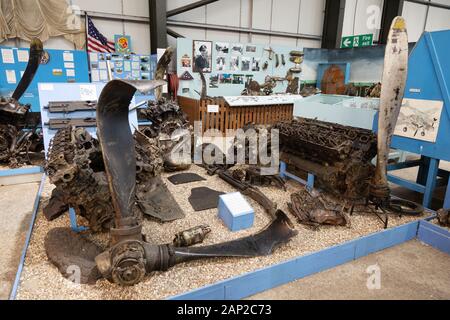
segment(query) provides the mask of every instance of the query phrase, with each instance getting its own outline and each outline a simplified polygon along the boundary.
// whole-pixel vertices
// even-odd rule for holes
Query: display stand
[[[436,186],[447,186],[443,208],[450,208],[450,187],[448,183],[449,172],[439,169],[440,160],[450,161],[450,73],[446,72],[450,69],[450,61],[447,56],[450,49],[450,30],[445,31],[429,32],[424,33],[410,54],[408,69],[408,76],[405,93],[405,98],[426,101],[443,101],[443,106],[440,121],[438,128],[436,140],[433,142],[401,136],[393,136],[391,147],[421,155],[421,160],[400,163],[389,167],[389,170],[394,170],[419,166],[419,172],[415,182],[409,181],[390,175],[388,177],[390,181],[404,187],[424,194],[423,203],[424,207],[430,207],[433,194]]]

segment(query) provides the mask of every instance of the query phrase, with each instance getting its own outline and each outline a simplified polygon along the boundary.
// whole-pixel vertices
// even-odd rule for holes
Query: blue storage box
[[[218,208],[219,216],[223,221],[228,228],[232,231],[236,231],[245,229],[249,228],[253,226],[254,218],[254,210],[242,195],[242,193],[236,192],[223,195],[219,196],[219,203]]]

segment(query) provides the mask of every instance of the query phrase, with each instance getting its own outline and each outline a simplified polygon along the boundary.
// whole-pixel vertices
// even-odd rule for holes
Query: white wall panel
[[[250,42],[257,44],[268,44],[270,43],[270,39],[271,37],[264,35],[263,35],[256,34],[252,35],[252,41]]]
[[[295,47],[297,46],[297,42],[296,39],[292,38],[280,37],[272,36],[270,40],[271,40],[270,44],[273,45],[278,45],[282,46]]]
[[[206,23],[206,6],[203,6],[196,9],[171,17],[169,19],[180,21],[196,22],[201,23]],[[166,1],[166,10],[169,11],[186,5],[197,1],[194,0],[170,0]]]
[[[272,30],[279,31],[289,32],[293,33],[297,33],[300,0],[273,0],[272,15]]]
[[[73,5],[77,5],[82,9],[80,10],[99,12],[105,13],[122,14],[122,0],[71,0]]]
[[[240,22],[240,17],[241,13],[240,10],[241,0],[229,0],[227,1],[219,1],[206,6],[206,23],[211,24],[216,24],[230,26],[239,26]]]
[[[211,30],[207,30],[206,33],[206,39],[212,41],[235,42],[239,43],[241,41],[239,35],[239,33],[233,32],[219,31]]]
[[[251,12],[250,3],[251,0],[240,0],[241,12],[240,20],[241,26],[242,27],[246,27],[246,28],[250,27],[250,23],[252,16]]]
[[[450,7],[450,0],[431,0],[431,2],[438,3],[446,5],[449,5]]]
[[[53,37],[48,40],[44,42],[44,48],[48,49],[69,50],[74,50],[76,49],[73,43],[70,42],[63,37],[65,36],[59,36],[57,37]],[[23,41],[22,39],[21,44],[22,47],[27,47],[29,46],[29,42]]]
[[[369,34],[371,33],[377,35],[380,28],[383,2],[382,0],[347,0],[345,8],[343,31],[342,35],[347,36],[363,34]]]
[[[429,11],[426,25],[425,30],[428,31],[433,31],[450,29],[450,10],[440,8],[430,7]]]
[[[271,14],[272,0],[254,0],[253,3],[253,12],[252,16],[253,22],[253,28],[258,29],[270,30],[271,24]]]
[[[150,44],[150,31],[149,26],[144,24],[138,23],[133,23],[127,22],[124,24],[125,30],[125,34],[131,36],[132,48],[133,52],[140,54],[147,54],[151,51]]]
[[[407,27],[408,39],[409,42],[417,42],[424,30],[425,21],[426,17],[426,6],[414,3],[408,2],[404,2],[402,15],[405,19]]]
[[[357,4],[357,0],[346,0],[345,5],[344,18],[343,25],[342,36],[350,36],[354,34],[353,25],[354,21],[355,9]]]
[[[136,16],[149,17],[149,1],[147,0],[122,0],[124,4],[123,7],[123,14],[127,15]]]
[[[171,27],[171,29],[187,38],[198,40],[201,40],[206,38],[206,33],[204,29],[191,28],[179,27]]]
[[[325,0],[301,0],[299,19],[298,22],[299,26],[298,28],[300,33],[304,34],[317,35],[321,36],[322,34],[324,20]]]
[[[319,40],[300,39],[299,39],[297,42],[297,47],[310,48],[321,48],[321,41]]]

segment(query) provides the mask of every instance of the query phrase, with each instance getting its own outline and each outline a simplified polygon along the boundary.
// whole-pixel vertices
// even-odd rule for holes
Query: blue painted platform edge
[[[43,188],[45,183],[46,176],[47,175],[43,174],[41,180],[39,188],[35,198],[35,201],[33,207],[32,215],[24,246],[22,252],[18,268],[9,299],[11,300],[15,300],[17,293],[19,285],[20,279],[28,248],[32,234],[37,215],[40,203],[41,196]]]
[[[316,252],[311,253],[277,264],[225,280],[175,296],[167,298],[169,300],[214,300],[241,299],[255,294],[281,285],[337,266],[364,256],[405,242],[416,238],[420,222],[419,220],[404,225],[385,230],[356,239]]]
[[[446,253],[450,255],[450,233],[448,230],[430,222],[424,220],[420,222],[418,233],[418,239],[422,242],[433,247],[434,248]]]
[[[5,177],[22,175],[33,174],[42,173],[44,172],[43,167],[37,166],[32,166],[34,167],[22,168],[14,169],[0,170],[0,177]]]

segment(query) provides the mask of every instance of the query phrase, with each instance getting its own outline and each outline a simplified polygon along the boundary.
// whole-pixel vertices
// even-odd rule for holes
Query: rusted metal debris
[[[311,226],[315,228],[323,224],[343,226],[348,225],[350,222],[349,218],[347,214],[348,209],[342,199],[338,199],[334,198],[328,194],[320,192],[316,189],[309,191],[306,187],[295,193],[291,194],[291,201],[288,205],[290,212],[297,217],[299,223]]]
[[[186,247],[201,243],[203,242],[207,234],[211,232],[211,228],[207,225],[200,225],[180,232],[176,234],[173,241],[173,245],[176,247]]]
[[[148,108],[140,110],[140,117],[144,118],[152,122],[152,126],[147,126],[141,129],[144,134],[151,138],[157,137],[161,151],[163,155],[164,167],[165,171],[172,171],[185,170],[190,167],[191,161],[190,154],[178,152],[186,148],[190,149],[189,143],[191,142],[192,129],[187,119],[186,115],[177,104],[163,98],[155,102],[149,102]]]
[[[279,130],[281,156],[281,160],[292,166],[315,175],[320,186],[328,192],[347,199],[360,199],[368,196],[369,179],[373,176],[374,168],[370,161],[376,154],[376,137],[372,131],[363,129],[310,119],[300,118],[289,122],[279,122],[272,127]]]
[[[25,105],[18,102],[32,81],[38,68],[43,51],[43,46],[40,40],[36,39],[31,41],[29,59],[25,72],[11,97],[0,97],[0,163],[5,163],[14,168],[26,163],[30,163],[29,152],[38,152],[43,150],[42,135],[36,132],[36,128],[39,122],[29,116],[30,104]],[[31,130],[22,130],[27,127]]]
[[[66,204],[74,209],[77,214],[87,219],[91,231],[96,232],[109,230],[112,226],[112,219],[113,209],[101,151],[98,141],[91,136],[84,128],[75,128],[67,127],[58,131],[52,140],[45,165],[45,170],[49,178],[51,183],[55,185],[60,196],[58,198],[63,200]],[[55,217],[56,213],[52,212],[52,207],[48,206],[43,210],[47,211],[46,216]],[[58,200],[50,200],[49,206]],[[55,207],[61,213],[60,205]],[[134,213],[138,214],[137,209]]]
[[[281,211],[276,211],[276,217],[267,227],[256,234],[236,240],[203,247],[181,248],[166,244],[158,245],[145,242],[142,233],[142,225],[134,209],[136,185],[136,162],[135,151],[132,145],[132,137],[128,123],[128,106],[136,88],[133,83],[117,80],[113,80],[107,84],[101,94],[97,108],[98,133],[113,209],[113,227],[110,231],[110,248],[95,256],[95,264],[103,277],[119,285],[128,286],[139,283],[146,275],[154,271],[164,271],[176,264],[193,260],[217,257],[251,257],[271,254],[277,247],[285,243],[297,234],[287,216]],[[58,232],[50,232],[46,240],[46,251],[49,258],[55,265],[60,251],[52,245],[60,238]],[[72,247],[78,248],[86,245],[80,235],[73,234],[74,238],[70,240]],[[69,246],[67,254],[64,259],[79,261],[79,250],[71,250]],[[123,91],[126,93],[118,98],[117,94]],[[92,256],[87,256],[86,260],[92,260]],[[112,87],[117,90],[111,92]]]
[[[90,229],[95,232],[106,231],[112,227],[112,214],[113,210],[100,146],[98,140],[94,138],[83,128],[74,128],[68,127],[58,131],[52,140],[45,168],[51,183],[56,185],[49,203],[44,209],[45,216],[50,220],[65,212],[68,206],[72,207],[78,215],[82,216],[88,220]],[[148,137],[137,130],[134,137],[136,160],[136,205],[132,210],[137,217],[142,217],[142,214],[149,215],[163,221],[170,221],[183,217],[183,213],[161,181],[159,175],[163,168],[163,160],[157,139]]]
[[[450,210],[448,209],[441,209],[437,211],[437,217],[439,224],[446,227],[450,227]]]

